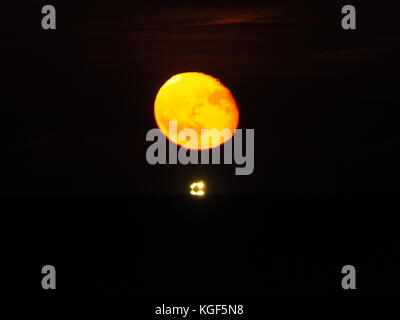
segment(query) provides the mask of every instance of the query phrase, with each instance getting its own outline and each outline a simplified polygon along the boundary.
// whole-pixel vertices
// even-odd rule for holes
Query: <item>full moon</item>
[[[233,135],[239,121],[239,111],[235,100],[229,89],[222,84],[219,80],[207,74],[195,72],[188,72],[175,75],[165,82],[156,96],[154,108],[155,118],[158,126],[165,136],[175,143],[188,149],[196,149],[200,150],[213,148],[228,141]],[[176,128],[178,133],[184,129],[193,129],[197,134],[197,143],[193,143],[193,139],[183,138],[170,132],[170,121],[176,121]],[[228,133],[213,140],[211,131],[206,135],[202,129],[206,129],[210,130],[215,129],[221,131],[225,129],[229,129]]]

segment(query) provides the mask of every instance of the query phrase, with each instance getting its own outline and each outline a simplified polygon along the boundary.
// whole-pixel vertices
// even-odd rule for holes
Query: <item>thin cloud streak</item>
[[[147,25],[153,27],[156,25],[161,26],[176,27],[183,26],[188,27],[211,26],[239,24],[256,24],[279,23],[284,23],[291,22],[291,20],[283,16],[282,12],[273,10],[260,10],[239,7],[232,9],[218,8],[218,11],[214,10],[188,11],[180,10],[166,11],[160,12],[149,17],[135,17],[135,24],[143,27]]]

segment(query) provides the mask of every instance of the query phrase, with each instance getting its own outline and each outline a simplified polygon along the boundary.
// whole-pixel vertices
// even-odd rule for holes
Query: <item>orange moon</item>
[[[195,72],[188,72],[174,75],[161,87],[156,97],[154,107],[155,118],[158,126],[163,133],[167,138],[175,143],[188,149],[196,149],[200,150],[213,148],[228,141],[233,135],[239,121],[239,111],[235,100],[229,89],[222,84],[219,80],[207,74]],[[179,132],[184,129],[191,129],[195,131],[197,135],[197,140],[195,144],[192,139],[179,136]],[[231,133],[220,136],[212,136],[217,134],[209,130],[207,134],[201,129],[206,129],[210,130],[215,129],[220,130],[229,129]],[[178,135],[170,131],[170,122],[175,120]]]

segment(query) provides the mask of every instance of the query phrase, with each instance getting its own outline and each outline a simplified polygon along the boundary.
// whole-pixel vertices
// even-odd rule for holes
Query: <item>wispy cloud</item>
[[[241,24],[250,23],[254,24],[275,23],[282,23],[287,21],[281,18],[280,12],[274,12],[268,11],[270,12],[253,13],[255,12],[240,13],[234,12],[217,14],[213,17],[208,15],[208,16],[203,17],[202,21],[192,23],[191,25],[196,26],[218,25]]]
[[[180,9],[170,10],[159,12],[150,16],[138,17],[134,21],[141,26],[161,26],[184,26],[188,27],[228,25],[237,24],[254,24],[277,23],[283,23],[291,21],[284,17],[280,11],[272,10],[258,10],[255,8],[240,7],[228,8],[222,8],[214,9],[189,10],[187,11]]]
[[[368,60],[377,56],[388,53],[390,51],[400,51],[400,46],[374,46],[372,47],[352,48],[348,49],[336,50],[322,52],[311,55],[308,57],[314,60],[325,61],[349,61],[358,60],[356,61]]]

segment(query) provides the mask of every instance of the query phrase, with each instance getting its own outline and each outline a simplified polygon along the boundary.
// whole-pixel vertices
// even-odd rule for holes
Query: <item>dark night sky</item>
[[[1,109],[2,177],[0,187],[3,193],[124,194],[184,193],[192,180],[199,177],[207,180],[211,193],[281,193],[369,191],[397,191],[400,176],[398,147],[400,136],[398,121],[399,28],[396,21],[398,5],[388,2],[352,3],[357,9],[357,31],[345,31],[340,28],[341,8],[346,3],[339,1],[298,3],[293,1],[238,2],[234,4],[215,2],[188,3],[146,1],[140,4],[126,1],[91,1],[79,2],[51,1],[57,8],[57,31],[42,31],[40,10],[45,1],[24,1],[18,23],[8,30],[1,43],[2,95]],[[255,128],[255,171],[251,176],[234,176],[234,165],[206,166],[150,166],[145,161],[146,132],[156,126],[153,115],[153,102],[158,89],[171,75],[188,71],[204,72],[219,78],[232,90],[241,110],[240,129]]]
[[[399,278],[398,229],[400,162],[399,90],[400,50],[399,3],[394,1],[350,1],[357,9],[357,31],[341,30],[341,9],[348,1],[282,1],[181,2],[145,0],[138,4],[133,1],[59,1],[25,0],[2,4],[1,51],[0,143],[1,246],[0,296],[33,297],[124,297],[139,299],[218,299],[317,298],[398,297]],[[220,79],[234,94],[241,112],[239,128],[255,128],[255,170],[251,176],[234,176],[234,165],[150,166],[145,159],[147,131],[156,126],[153,114],[153,102],[161,85],[174,74],[188,71],[204,72]],[[43,292],[40,286],[42,266],[48,263],[57,265],[57,292]],[[342,266],[349,263],[357,266],[357,292],[345,292],[340,286]],[[57,31],[41,30],[42,4],[54,4],[57,10]],[[198,178],[205,179],[210,196],[198,200],[186,195],[189,183]]]

